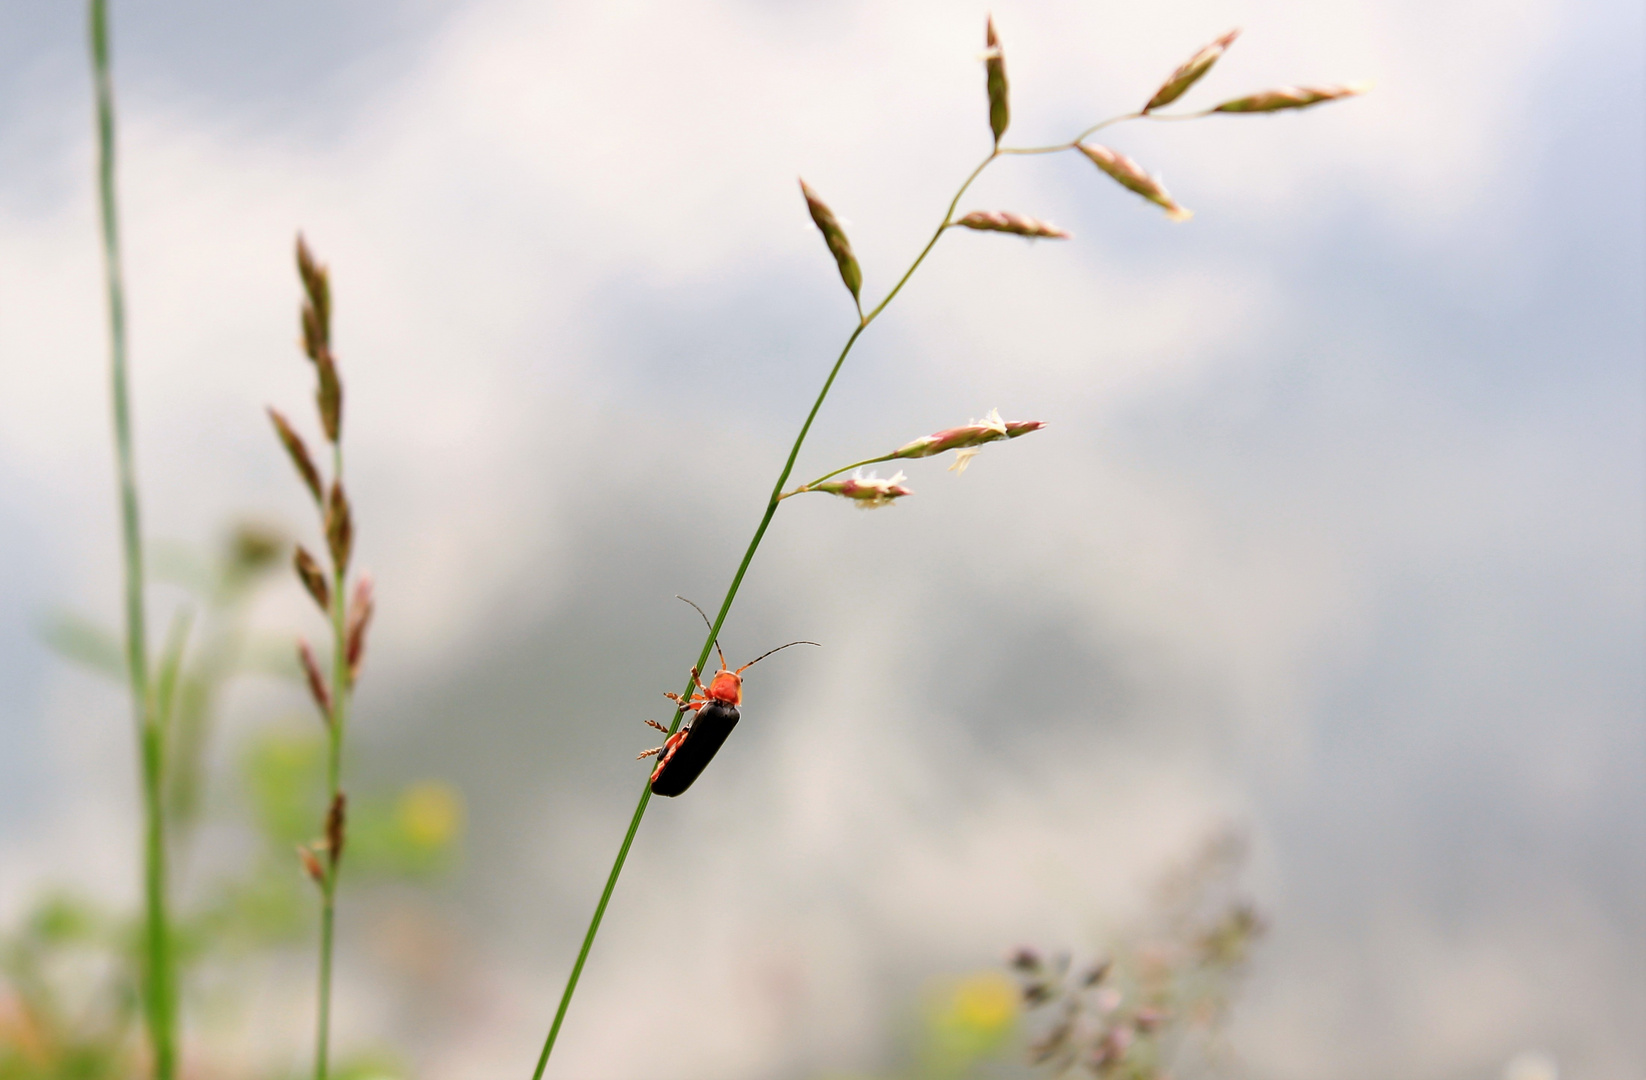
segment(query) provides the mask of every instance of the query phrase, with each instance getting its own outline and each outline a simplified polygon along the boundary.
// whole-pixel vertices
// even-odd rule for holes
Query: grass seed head
[[[831,253],[836,260],[842,280],[856,302],[859,298],[862,280],[861,271],[848,239],[831,210],[801,178],[800,185],[812,219],[822,234]]]
[[[351,508],[340,482],[333,482],[327,502],[325,514],[325,532],[335,571],[340,575],[346,573],[352,551],[353,533]]]
[[[1098,1042],[1091,1056],[1090,1064],[1093,1069],[1101,1073],[1117,1066],[1124,1060],[1135,1039],[1135,1034],[1129,1026],[1119,1025],[1110,1028]]]
[[[306,348],[312,359],[318,351],[328,348],[331,305],[328,269],[315,259],[303,236],[299,233],[296,248],[297,265],[306,296],[304,315]],[[310,332],[311,320],[313,325],[312,338]],[[308,348],[311,340],[315,348]]]
[[[1169,1019],[1169,1014],[1164,1010],[1150,1006],[1143,1006],[1136,1011],[1133,1022],[1138,1031],[1145,1033],[1153,1032]]]
[[[1063,239],[1071,237],[1070,233],[1050,223],[1008,211],[972,211],[954,223],[960,226],[981,231],[997,231],[1032,238],[1046,238]]]
[[[860,470],[845,480],[832,480],[817,484],[809,489],[835,495],[852,500],[862,509],[871,509],[889,505],[897,499],[912,494],[911,490],[900,485],[906,476],[900,471],[888,478],[880,478],[872,473],[865,474]]]
[[[339,442],[341,433],[342,399],[342,389],[336,364],[329,350],[320,352],[316,359],[318,382],[316,393],[317,409],[327,438],[334,446]]]
[[[1179,98],[1212,68],[1221,56],[1240,34],[1241,30],[1235,29],[1204,47],[1171,74],[1141,111],[1145,114],[1154,109],[1166,106]]]
[[[1170,195],[1159,178],[1148,174],[1136,161],[1103,145],[1080,143],[1076,147],[1102,171],[1124,187],[1165,209],[1169,218],[1178,223],[1192,218],[1192,212],[1178,204]]]
[[[308,845],[297,845],[296,850],[302,866],[308,877],[317,885],[323,885],[325,874],[320,862],[314,851]]]
[[[280,440],[299,475],[317,503],[322,502],[322,485],[318,471],[304,443],[286,418],[277,410],[270,407],[268,412]]]
[[[299,660],[305,674],[311,696],[321,711],[324,721],[329,725],[331,721],[332,697],[325,678],[321,671],[313,649],[306,639],[300,637],[297,642],[297,648]]]
[[[330,590],[322,568],[310,553],[300,545],[296,545],[293,560],[294,569],[306,590],[323,612],[330,612]]]
[[[1046,426],[1043,421],[1004,422],[995,408],[982,421],[974,420],[966,425],[937,432],[905,444],[892,457],[897,458],[923,458],[952,450],[956,451],[956,460],[949,470],[963,474],[968,463],[984,443],[1015,438]]]
[[[338,372],[330,346],[331,301],[327,268],[316,261],[300,233],[297,243],[297,264],[305,295],[301,318],[304,352],[315,365],[319,379],[316,400],[323,427],[329,441],[336,445],[340,437],[342,393]]]
[[[1009,965],[1018,970],[1026,972],[1032,972],[1037,971],[1042,967],[1043,961],[1038,951],[1028,946],[1022,946],[1015,950],[1008,959]]]
[[[305,303],[302,308],[300,317],[304,352],[312,361],[327,352],[326,332],[320,323],[319,318],[311,305]]]
[[[333,868],[337,866],[342,854],[346,837],[346,796],[340,790],[334,797],[328,810],[325,825],[325,837],[329,860]]]
[[[1304,87],[1284,86],[1224,102],[1214,108],[1214,112],[1233,114],[1250,113],[1265,113],[1306,108],[1313,105],[1363,94],[1372,88],[1371,82],[1343,85],[1328,85]]]
[[[1000,141],[1007,129],[1010,121],[1009,88],[1004,63],[1003,50],[990,15],[986,23],[986,50],[984,56],[986,71],[986,84],[989,107],[989,122],[995,146],[999,146]]]
[[[374,612],[374,583],[370,573],[363,573],[357,583],[346,618],[345,653],[351,684],[355,681],[363,658],[367,628]]]

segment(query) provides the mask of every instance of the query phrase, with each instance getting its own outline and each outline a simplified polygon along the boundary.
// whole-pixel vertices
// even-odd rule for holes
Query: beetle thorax
[[[728,669],[722,669],[714,675],[705,690],[705,697],[732,705],[741,705],[741,677]]]

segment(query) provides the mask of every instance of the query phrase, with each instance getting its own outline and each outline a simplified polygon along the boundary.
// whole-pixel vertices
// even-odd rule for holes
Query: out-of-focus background
[[[1646,1065],[1646,386],[1643,382],[1642,13],[1635,3],[1197,0],[996,3],[1013,93],[1013,143],[1048,143],[1138,104],[1193,49],[1237,24],[1247,32],[1185,105],[1287,83],[1376,80],[1374,94],[1299,114],[1120,127],[1109,142],[1161,173],[1196,218],[1176,226],[1072,156],[1002,162],[962,205],[1045,216],[1076,234],[1064,244],[951,234],[851,359],[800,461],[806,477],[996,408],[1047,430],[982,452],[963,477],[917,461],[902,504],[866,514],[819,495],[784,504],[722,638],[734,663],[797,636],[821,641],[752,670],[741,729],[688,797],[652,804],[551,1070],[573,1077],[799,1077],[896,1069],[923,993],[1024,943],[1092,955],[1147,913],[1150,884],[1222,829],[1243,832],[1252,850],[1242,886],[1268,920],[1226,1035],[1236,1073],[1271,1078],[1637,1077]],[[312,542],[310,512],[261,415],[268,402],[300,412],[311,374],[296,345],[295,230],[331,264],[359,557],[378,577],[379,613],[351,736],[350,789],[381,792],[408,837],[450,845],[437,872],[345,892],[338,1028],[344,1050],[387,1046],[418,1077],[522,1076],[531,1063],[646,769],[633,761],[695,654],[702,625],[673,595],[719,598],[798,423],[852,321],[849,304],[794,185],[801,173],[843,218],[877,299],[986,148],[981,7],[949,3],[205,2],[130,0],[112,7],[140,481],[155,551],[212,553],[241,520]],[[13,928],[53,889],[135,905],[138,842],[132,729],[120,689],[62,658],[65,620],[115,625],[119,579],[83,14],[77,4],[11,4],[0,61],[0,927]],[[251,674],[224,686],[196,866],[240,867],[251,845],[234,809],[284,791],[258,740],[315,726],[295,683]],[[233,1069],[294,1068],[309,1052],[307,907],[295,907],[292,948],[239,968]],[[247,634],[278,643],[323,628],[285,578],[247,599]],[[182,592],[156,585],[156,635]],[[218,1014],[190,1018],[203,1046]]]

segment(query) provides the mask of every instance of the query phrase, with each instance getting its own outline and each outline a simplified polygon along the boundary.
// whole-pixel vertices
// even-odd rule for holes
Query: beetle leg
[[[664,696],[668,699],[675,702],[680,708],[687,709],[695,707],[691,699],[694,695],[692,692],[702,687],[699,681],[700,670],[696,665],[690,669],[690,680],[688,694],[684,696],[673,692],[664,692]]]
[[[666,748],[663,746],[658,746],[643,752],[637,756],[636,760],[642,760],[660,753]]]
[[[668,738],[664,745],[651,752],[663,751],[655,768],[649,779],[654,782],[664,770],[688,734],[690,729],[686,729],[678,732]]]
[[[644,723],[654,728],[667,734],[669,730],[666,726],[654,720],[648,719]]]
[[[708,699],[704,696],[699,695],[688,698],[672,692],[665,692],[663,696],[676,703],[677,707],[683,710],[695,709],[707,703]]]

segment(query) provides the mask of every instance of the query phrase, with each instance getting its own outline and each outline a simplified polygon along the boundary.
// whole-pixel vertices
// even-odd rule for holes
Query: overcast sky
[[[1234,1030],[1252,1076],[1493,1078],[1515,1053],[1545,1051],[1575,1080],[1639,1074],[1646,1006],[1646,476],[1640,11],[1629,3],[1048,2],[996,5],[1014,92],[1011,143],[1053,142],[1143,101],[1173,65],[1233,25],[1246,32],[1188,104],[1287,83],[1375,80],[1372,95],[1294,115],[1120,127],[1105,136],[1164,177],[1195,219],[1177,226],[1073,156],[1001,161],[961,207],[1029,212],[1074,232],[1063,244],[952,233],[850,360],[799,465],[808,476],[997,408],[1048,429],[981,454],[963,477],[917,462],[903,504],[863,515],[819,495],[784,504],[723,638],[735,661],[797,636],[823,641],[756,668],[739,736],[690,796],[651,811],[563,1040],[562,1076],[657,1076],[656,1040],[675,1048],[678,1077],[787,1077],[875,1063],[897,1007],[925,977],[989,962],[1019,941],[1086,946],[1134,906],[1138,887],[1223,821],[1253,835],[1251,890],[1275,924]],[[267,8],[137,0],[114,8],[139,463],[149,533],[204,545],[238,514],[306,527],[304,497],[279,458],[259,410],[305,400],[290,243],[300,227],[332,267],[361,555],[380,579],[380,619],[356,734],[366,772],[451,777],[470,804],[470,856],[453,897],[485,976],[472,1016],[414,1031],[345,985],[345,1019],[410,1040],[428,1076],[496,1076],[529,1061],[644,772],[631,760],[697,647],[695,617],[671,597],[719,598],[795,429],[851,324],[851,308],[794,185],[803,174],[845,221],[877,301],[988,145],[980,63],[983,9],[958,4],[290,3]],[[119,584],[82,13],[22,0],[0,42],[0,912],[63,877],[131,892],[129,727],[120,699],[51,659],[33,637],[40,612],[66,604],[113,620]],[[257,613],[283,633],[307,617],[294,588]],[[293,703],[267,690],[237,704],[241,726]]]

